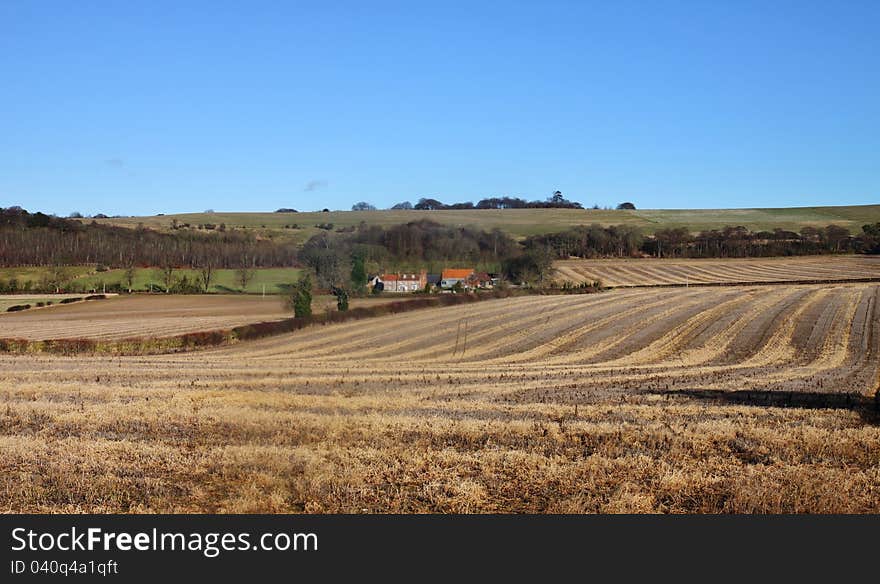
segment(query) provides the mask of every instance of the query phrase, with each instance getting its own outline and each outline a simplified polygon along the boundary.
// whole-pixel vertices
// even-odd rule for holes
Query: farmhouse
[[[464,269],[444,269],[441,274],[440,287],[444,289],[451,289],[459,282],[463,288],[468,285],[467,280],[474,275],[474,269],[470,268]]]
[[[383,291],[388,292],[403,292],[410,293],[425,289],[428,280],[426,270],[422,270],[418,273],[407,273],[385,274],[380,275],[372,279],[371,283],[374,288],[380,282],[383,286]]]

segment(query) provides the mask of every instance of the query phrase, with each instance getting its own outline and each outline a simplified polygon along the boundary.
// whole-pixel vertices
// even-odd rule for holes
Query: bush
[[[23,305],[16,305],[10,306],[7,310],[7,312],[16,312],[26,310],[31,308],[31,304],[25,304]]]
[[[349,296],[348,291],[343,288],[339,287],[332,287],[332,293],[337,299],[337,307],[340,312],[344,312],[349,310]]]
[[[66,304],[78,302],[82,301],[84,299],[81,297],[74,297],[70,298],[65,298],[61,300],[60,299],[60,304]]]

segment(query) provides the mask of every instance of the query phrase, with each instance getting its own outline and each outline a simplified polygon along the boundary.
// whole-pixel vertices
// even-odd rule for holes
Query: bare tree
[[[133,286],[136,275],[136,271],[134,257],[133,255],[128,257],[125,263],[125,270],[123,274],[123,280],[126,282],[129,293],[132,291]]]
[[[55,292],[58,293],[62,287],[66,285],[71,278],[70,270],[61,261],[55,261],[50,268],[48,276],[47,288],[55,288]]]
[[[159,277],[165,288],[165,293],[170,293],[171,289],[174,285],[174,274],[175,266],[169,261],[163,262],[161,269],[158,272]]]
[[[206,260],[198,269],[198,275],[199,281],[202,286],[204,293],[207,293],[215,277],[215,268],[214,263],[210,260]]]
[[[256,272],[253,268],[245,267],[240,268],[236,269],[235,274],[236,281],[240,285],[242,292],[246,291],[249,283],[254,279]]]

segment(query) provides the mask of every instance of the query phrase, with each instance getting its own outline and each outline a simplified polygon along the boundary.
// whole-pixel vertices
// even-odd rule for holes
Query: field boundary
[[[165,337],[134,337],[108,341],[83,338],[66,338],[39,340],[16,338],[0,338],[0,353],[30,354],[35,353],[47,353],[64,355],[99,354],[119,356],[176,353],[211,347],[215,347],[287,333],[317,325],[326,325],[408,312],[416,310],[449,306],[520,296],[543,295],[584,294],[601,292],[599,288],[581,287],[573,289],[525,289],[497,290],[481,293],[448,294],[397,301],[369,307],[356,307],[344,312],[335,311],[306,317],[292,317],[280,320],[259,322],[227,328],[186,333]]]

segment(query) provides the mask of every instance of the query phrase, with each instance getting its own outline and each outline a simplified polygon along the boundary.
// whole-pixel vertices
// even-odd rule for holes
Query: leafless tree
[[[208,259],[204,261],[198,268],[198,275],[199,281],[202,286],[204,293],[208,292],[215,276],[215,266],[213,260]]]

